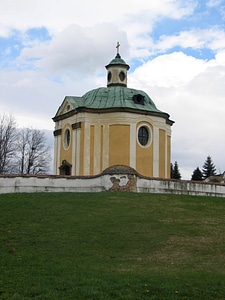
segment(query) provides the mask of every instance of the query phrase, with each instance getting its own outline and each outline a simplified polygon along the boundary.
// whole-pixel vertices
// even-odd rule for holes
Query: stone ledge
[[[140,176],[136,171],[131,168],[127,169],[126,167],[120,166],[107,169],[102,174],[94,176],[82,176],[78,177],[49,175],[8,175],[10,176],[2,175],[0,177],[0,194],[7,193],[21,193],[44,192],[98,192],[107,191],[149,193],[176,194],[182,194],[208,196],[225,197],[225,184],[191,181],[175,180],[155,178],[149,178]]]

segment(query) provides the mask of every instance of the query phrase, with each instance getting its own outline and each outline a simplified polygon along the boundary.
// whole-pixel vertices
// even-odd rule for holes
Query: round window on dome
[[[144,104],[145,97],[143,95],[139,94],[135,94],[133,97],[133,101],[137,104],[139,104],[144,105],[145,103]]]
[[[139,126],[138,133],[138,140],[141,146],[145,146],[149,144],[150,138],[150,131],[148,127],[146,126],[141,126],[140,128]]]
[[[68,128],[65,130],[64,137],[64,148],[67,149],[69,148],[71,140],[70,131]]]

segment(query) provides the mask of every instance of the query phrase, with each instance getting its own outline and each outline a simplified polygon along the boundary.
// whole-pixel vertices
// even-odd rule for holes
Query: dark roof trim
[[[112,62],[105,66],[106,69],[108,69],[108,68],[113,66],[114,68],[114,66],[118,67],[122,66],[126,67],[127,71],[128,69],[129,71],[130,67],[128,64],[124,63],[120,62],[122,63],[112,63]]]
[[[114,86],[121,86],[126,87],[127,85],[123,83],[111,83],[107,84],[107,87]]]
[[[57,117],[57,113],[56,116],[52,118],[54,122],[58,122],[57,121],[65,119],[75,114],[76,114],[76,112],[75,109],[71,110],[70,111],[65,113],[58,116]]]

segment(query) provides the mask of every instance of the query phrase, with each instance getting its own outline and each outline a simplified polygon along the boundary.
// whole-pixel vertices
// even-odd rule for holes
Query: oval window
[[[70,130],[68,128],[65,130],[64,139],[64,145],[66,149],[69,148],[70,144]]]
[[[149,131],[147,127],[143,126],[141,126],[138,131],[138,139],[139,143],[143,146],[146,146],[148,144],[149,138]]]
[[[110,72],[108,72],[108,82],[110,82],[112,78],[112,73]]]
[[[119,74],[119,77],[121,81],[124,81],[126,76],[124,72],[122,70]]]

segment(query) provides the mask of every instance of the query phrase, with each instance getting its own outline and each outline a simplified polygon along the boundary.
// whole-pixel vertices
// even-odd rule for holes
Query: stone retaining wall
[[[24,175],[20,176],[0,176],[0,194],[7,193],[15,193],[50,192],[91,192],[114,191],[123,191],[143,193],[164,193],[177,194],[200,195],[225,197],[225,184],[198,182],[178,180],[170,180],[154,178],[146,178],[139,175],[135,172],[118,172],[111,170],[111,172],[104,172],[98,176],[90,177],[55,176],[54,175],[44,176],[28,176]]]

